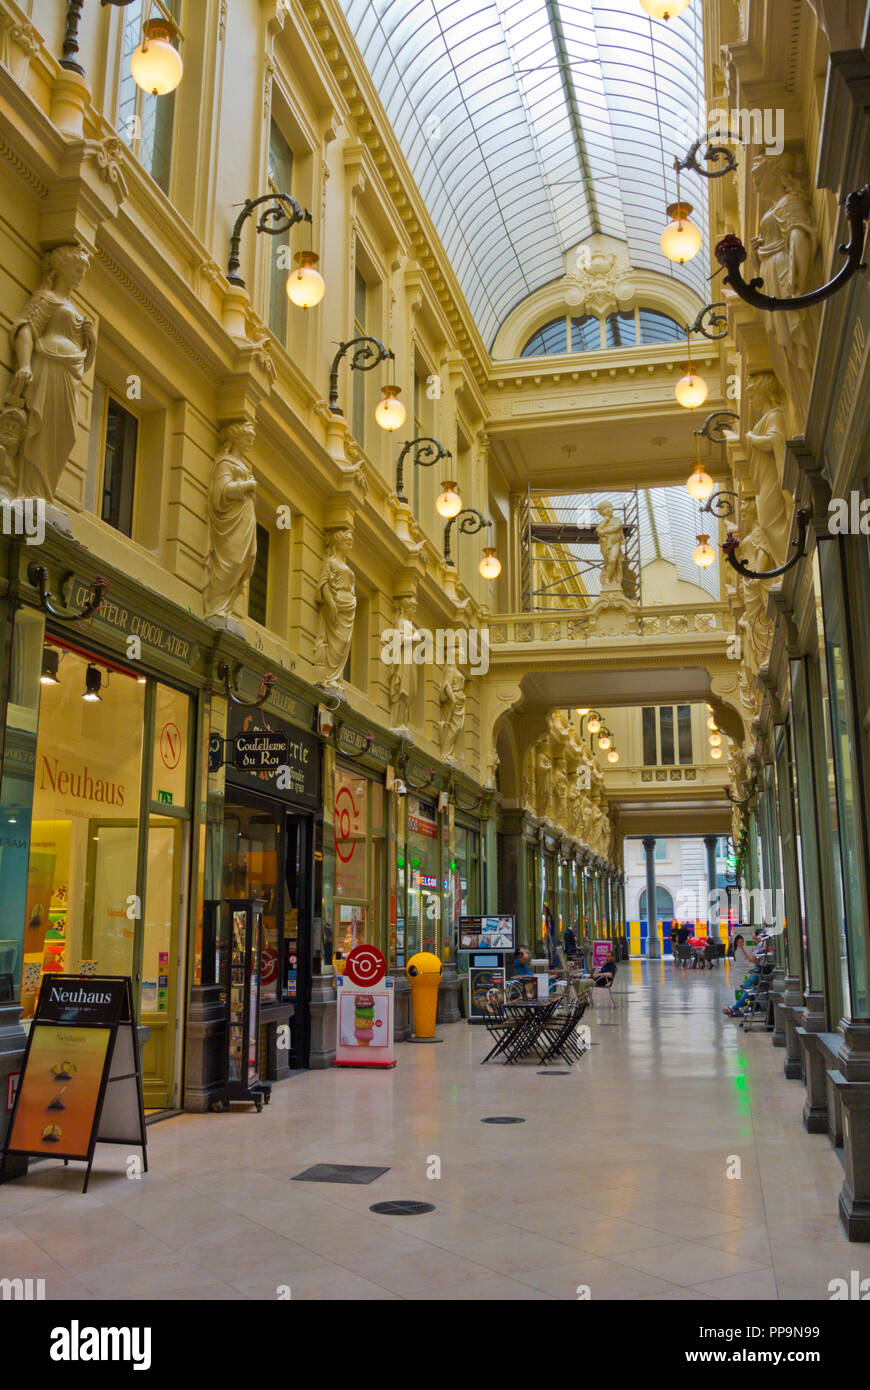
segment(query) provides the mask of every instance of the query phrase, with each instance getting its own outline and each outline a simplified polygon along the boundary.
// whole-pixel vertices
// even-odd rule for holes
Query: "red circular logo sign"
[[[384,954],[377,948],[371,945],[362,944],[352,947],[346,958],[344,974],[354,984],[360,986],[373,986],[380,982],[386,974],[387,963]]]
[[[358,842],[360,811],[349,788],[341,787],[335,798],[334,821],[334,839],[336,852],[342,863],[348,863],[353,856]]]
[[[164,724],[160,732],[159,746],[162,762],[167,769],[172,770],[178,766],[181,758],[182,746],[181,734],[176,724],[170,721]]]

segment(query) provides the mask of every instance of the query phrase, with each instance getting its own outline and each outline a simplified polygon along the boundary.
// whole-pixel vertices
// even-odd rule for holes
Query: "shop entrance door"
[[[287,1060],[291,1069],[308,1067],[310,1034],[309,1013],[311,977],[311,959],[313,824],[311,814],[289,810],[279,801],[232,787],[232,800],[226,802],[224,828],[224,876],[222,896],[239,899],[258,898],[264,902],[261,992],[261,1010],[266,1016],[274,1008],[286,1018],[287,1011],[276,1006],[290,1005],[290,1046]]]

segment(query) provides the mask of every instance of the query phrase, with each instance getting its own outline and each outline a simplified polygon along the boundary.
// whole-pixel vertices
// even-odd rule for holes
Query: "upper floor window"
[[[691,717],[691,705],[648,707],[642,708],[643,765],[692,765],[693,757]]]
[[[286,292],[287,274],[292,264],[290,257],[290,229],[284,232],[267,238],[270,256],[269,282],[268,326],[282,344],[286,344],[288,321],[288,297]],[[293,151],[273,118],[270,128],[268,175],[268,191],[274,194],[292,194]]]
[[[602,318],[592,315],[584,315],[580,317],[560,316],[539,327],[525,344],[520,355],[525,358],[552,355],[557,353],[592,351],[623,346],[650,345],[681,340],[685,337],[685,329],[674,319],[660,311],[642,307],[622,312],[615,312]]]
[[[258,523],[256,527],[257,550],[256,561],[249,585],[248,600],[248,616],[261,625],[266,627],[268,614],[268,592],[270,532]]]
[[[122,47],[118,126],[119,133],[142,165],[165,193],[169,188],[175,103],[175,92],[159,97],[142,91],[134,81],[131,71],[131,58],[142,39],[144,0],[133,0],[122,9]],[[160,13],[179,24],[181,16],[181,0],[152,0],[151,17],[157,17]]]
[[[102,520],[130,538],[133,532],[134,496],[139,428],[139,420],[110,395],[107,404],[103,459],[100,516]]]
[[[366,381],[367,373],[358,371],[351,373],[353,385],[352,428],[354,437],[359,444],[364,446],[366,417]],[[354,328],[353,337],[364,337],[367,333],[368,307],[368,285],[358,266],[355,270],[354,293]]]

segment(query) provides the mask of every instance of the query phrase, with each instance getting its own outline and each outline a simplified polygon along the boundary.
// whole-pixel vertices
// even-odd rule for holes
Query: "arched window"
[[[673,318],[661,311],[644,307],[612,313],[602,319],[594,315],[560,316],[539,327],[525,344],[520,355],[524,358],[546,356],[572,352],[576,353],[643,345],[656,345],[681,340],[685,337],[685,328]]]
[[[566,320],[564,316],[553,320],[539,328],[526,344],[521,353],[522,357],[542,356],[567,352],[567,329]]]
[[[642,344],[652,344],[668,342],[681,339],[685,336],[685,329],[672,318],[658,311],[646,308],[640,308],[639,314],[640,340]]]
[[[661,885],[656,884],[656,921],[668,922],[673,920],[674,904],[673,897],[669,890]],[[639,902],[639,909],[640,919],[646,921],[647,890],[643,889]]]

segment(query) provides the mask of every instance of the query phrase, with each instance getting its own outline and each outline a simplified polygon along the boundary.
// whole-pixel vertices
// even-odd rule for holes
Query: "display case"
[[[260,1079],[259,1039],[262,950],[264,903],[262,899],[224,899],[221,908],[216,959],[221,971],[221,984],[226,1026],[225,1078],[223,1087],[212,1103],[212,1108],[219,1110],[234,1102],[247,1102],[255,1105],[258,1111],[270,1100],[270,1085]]]

